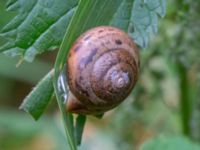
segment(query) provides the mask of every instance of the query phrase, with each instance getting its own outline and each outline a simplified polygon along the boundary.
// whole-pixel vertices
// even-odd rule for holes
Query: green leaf
[[[48,50],[57,48],[60,44],[64,35],[66,29],[68,25],[75,10],[78,0],[27,0],[10,0],[7,4],[7,10],[12,11],[17,11],[18,15],[9,22],[3,29],[0,35],[8,39],[8,42],[0,48],[0,51],[4,51],[4,53],[13,56],[19,55],[24,57],[26,61],[31,61],[34,59],[35,55],[39,54]]]
[[[198,144],[192,142],[188,139],[184,137],[176,137],[172,136],[174,137],[160,137],[153,139],[149,141],[148,141],[141,146],[140,150],[198,150],[200,149],[200,145],[196,145]]]
[[[53,93],[53,70],[49,72],[38,84],[24,100],[20,107],[20,109],[22,109],[27,112],[36,120],[38,120],[40,116],[41,116],[48,104],[52,97]]]
[[[129,34],[139,46],[144,47],[146,47],[150,38],[151,35],[157,33],[158,23],[158,16],[164,17],[166,10],[166,4],[165,0],[123,0],[123,1],[120,7],[114,17],[111,23],[111,25],[118,27],[124,30],[129,33]]]
[[[130,20],[133,7],[133,4],[134,0],[123,0],[123,1],[115,14],[110,24],[113,26],[120,28],[125,31],[128,32],[128,29],[131,23]]]
[[[85,124],[86,120],[86,116],[82,115],[78,115],[77,119],[76,117],[75,131],[76,140],[78,145],[82,144],[81,143],[83,131]]]

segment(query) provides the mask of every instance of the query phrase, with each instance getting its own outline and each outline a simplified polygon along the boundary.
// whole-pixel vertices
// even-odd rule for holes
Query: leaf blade
[[[6,7],[11,11],[12,10],[18,11],[18,15],[5,26],[2,31],[0,35],[6,38],[9,38],[8,43],[12,43],[9,48],[4,46],[0,47],[1,51],[5,51],[5,55],[6,54],[10,56],[15,56],[19,55],[24,56],[25,61],[33,61],[36,55],[44,52],[50,50],[48,49],[56,48],[60,45],[66,29],[68,25],[75,10],[78,0],[33,0],[29,1],[23,0],[17,0],[8,2],[10,4]],[[18,48],[18,50],[12,50]]]
[[[163,17],[165,16],[166,10],[166,1],[164,0],[123,0],[123,1],[120,7],[114,17],[111,23],[112,26],[118,27],[122,29],[128,33],[134,40],[136,44],[143,48],[147,47],[150,38],[153,34],[157,33],[158,23],[158,16]]]
[[[82,140],[82,136],[84,128],[86,121],[86,116],[82,115],[78,115],[77,119],[76,117],[75,133],[76,137],[75,135],[77,143],[79,145],[80,145]]]
[[[43,113],[45,109],[49,103],[53,94],[53,70],[49,72],[36,86],[27,96],[24,100],[20,107],[20,109],[21,109],[27,112],[36,120],[38,120]]]

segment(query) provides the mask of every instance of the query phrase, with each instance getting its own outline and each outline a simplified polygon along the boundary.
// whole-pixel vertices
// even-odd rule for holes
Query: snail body
[[[107,26],[102,26],[91,29],[83,34],[76,40],[74,44],[70,50],[67,61],[67,78],[69,86],[70,91],[70,95],[67,104],[67,111],[80,114],[91,114],[95,115],[100,114],[111,109],[115,107],[119,104],[129,95],[133,88],[138,78],[139,66],[139,51],[134,43],[130,37],[124,32],[119,29],[113,27]]]

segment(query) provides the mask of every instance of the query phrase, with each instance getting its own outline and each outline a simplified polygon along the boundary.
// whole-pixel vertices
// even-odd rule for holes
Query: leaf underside
[[[39,118],[43,113],[45,109],[49,103],[52,97],[54,89],[53,88],[53,71],[52,71],[48,73],[37,85],[27,96],[24,100],[20,107],[20,109],[22,109],[29,113],[35,120],[38,120]]]
[[[135,43],[144,48],[148,46],[147,45],[149,41],[151,35],[157,33],[158,23],[158,16],[163,17],[164,17],[166,10],[166,5],[165,0],[124,0],[121,5],[114,17],[111,23],[111,25],[118,27],[124,30],[134,39]]]
[[[2,36],[8,40],[6,44],[0,47],[0,51],[10,56],[20,56],[27,61],[33,61],[36,55],[59,47],[64,36],[65,31],[77,6],[78,0],[14,0],[10,0],[7,4],[7,11],[17,11],[18,15],[9,22],[1,31],[0,36]],[[158,20],[158,16],[164,17],[166,8],[165,0],[123,0],[121,4],[110,23],[110,25],[120,28],[129,33],[130,36],[134,39],[135,43],[144,48],[147,46],[149,39],[152,34],[157,32]]]

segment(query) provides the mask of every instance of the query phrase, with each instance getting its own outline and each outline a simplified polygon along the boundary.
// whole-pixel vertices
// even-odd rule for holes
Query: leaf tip
[[[35,115],[29,111],[30,110],[26,107],[25,106],[23,102],[19,107],[19,110],[21,110],[25,112],[31,116],[31,118],[32,118],[36,121],[38,121],[39,117],[40,116]]]

